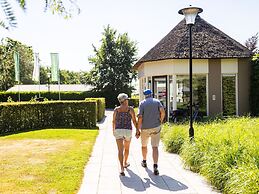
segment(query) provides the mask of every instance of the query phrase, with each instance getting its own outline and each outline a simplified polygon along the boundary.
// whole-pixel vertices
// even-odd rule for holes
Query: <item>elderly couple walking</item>
[[[143,159],[141,163],[142,167],[147,168],[147,145],[150,137],[153,154],[152,152],[153,160],[153,171],[155,175],[159,175],[158,166],[158,149],[160,138],[161,125],[163,121],[165,116],[165,112],[163,107],[159,100],[152,97],[153,95],[151,90],[147,89],[142,93],[145,95],[145,99],[140,102],[137,118],[137,121],[135,116],[134,109],[128,105],[128,95],[124,93],[118,94],[118,101],[120,102],[120,106],[116,107],[113,114],[113,134],[116,139],[118,150],[118,157],[120,164],[121,169],[120,174],[121,176],[125,176],[124,169],[129,167],[128,159],[129,153],[130,144],[132,136],[132,121],[136,129],[135,137],[137,138],[141,137],[142,153]]]

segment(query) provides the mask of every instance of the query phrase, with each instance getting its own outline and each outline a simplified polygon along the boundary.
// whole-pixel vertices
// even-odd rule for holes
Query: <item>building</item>
[[[214,116],[219,114],[228,115],[243,115],[249,112],[250,61],[251,52],[245,47],[224,33],[207,22],[197,15],[195,24],[192,29],[193,55],[193,96],[194,102],[199,104],[199,111],[208,116]],[[160,100],[164,105],[166,109],[168,118],[170,111],[182,108],[187,108],[190,93],[189,86],[189,34],[184,18],[180,23],[175,26],[168,34],[149,51],[133,66],[138,71],[139,85],[140,91],[148,88],[153,90],[154,96]],[[140,92],[140,100],[145,97]]]
[[[64,91],[83,92],[88,91],[92,89],[93,87],[89,85],[79,84],[60,84],[60,86],[56,84],[52,84],[48,85],[49,84],[45,84],[41,85],[16,85],[6,91],[18,91],[25,92],[36,91],[34,92],[41,91],[59,91],[66,92]]]

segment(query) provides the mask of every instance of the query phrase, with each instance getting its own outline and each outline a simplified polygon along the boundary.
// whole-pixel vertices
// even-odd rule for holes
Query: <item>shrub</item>
[[[188,127],[184,125],[179,125],[176,127],[168,125],[170,124],[165,124],[163,127],[163,129],[161,135],[163,140],[164,146],[165,144],[166,151],[174,153],[179,153],[183,143],[184,143],[185,140],[184,139],[188,138],[188,131],[185,130],[189,128]]]
[[[254,116],[259,116],[259,54],[256,54],[253,59],[252,63],[251,72],[251,83],[250,102],[251,114]]]
[[[83,100],[88,97],[92,97],[90,92],[86,91],[88,92],[60,92],[61,101],[62,100]],[[0,102],[7,102],[9,96],[13,101],[18,101],[19,97],[19,92],[0,92]],[[42,98],[46,98],[49,100],[59,100],[59,92],[57,91],[48,92],[46,91],[42,91],[40,94],[40,95]],[[39,92],[20,92],[20,100],[23,101],[30,101],[32,98],[39,97],[39,96]]]
[[[129,100],[129,105],[133,107],[138,107],[139,105],[139,97],[131,97]]]
[[[224,120],[220,120],[216,122],[212,122],[205,124],[194,125],[195,133],[195,137],[194,141],[190,142],[188,137],[188,126],[180,126],[174,125],[170,130],[170,127],[163,132],[162,138],[166,145],[166,149],[170,151],[179,152],[185,163],[192,170],[200,173],[212,182],[211,183],[224,192],[229,193],[258,193],[259,189],[258,179],[259,175],[259,154],[258,150],[259,144],[258,140],[259,136],[258,130],[259,128],[259,119],[244,118],[232,118]]]
[[[101,121],[103,118],[105,114],[105,98],[86,98],[85,101],[95,101],[97,104],[97,114],[96,112],[97,116],[97,121]]]
[[[64,127],[73,127],[88,128],[92,128],[96,127],[96,102],[76,101],[47,101],[45,102],[31,102],[9,103],[4,103],[0,104],[0,133],[9,133],[31,129]]]

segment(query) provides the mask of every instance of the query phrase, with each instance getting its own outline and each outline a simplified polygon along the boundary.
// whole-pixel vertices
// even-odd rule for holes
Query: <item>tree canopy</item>
[[[136,46],[136,42],[131,41],[127,33],[117,35],[117,31],[113,29],[108,25],[108,26],[104,28],[104,32],[102,34],[101,45],[98,49],[93,45],[95,55],[90,57],[89,58],[89,62],[95,66],[90,72],[89,83],[94,86],[96,91],[101,92],[111,97],[111,98],[115,98],[117,94],[123,92],[131,94],[133,88],[130,85],[133,79],[136,78],[136,73],[133,69],[132,66],[136,59],[136,54],[137,50]]]
[[[33,60],[33,53],[32,48],[18,41],[13,40],[9,38],[5,38],[0,46],[0,90],[6,90],[11,87],[15,84],[15,77],[14,75],[15,73],[13,55],[14,51],[18,52],[20,57],[20,77],[21,83],[28,84],[34,83],[32,82]]]
[[[80,13],[80,9],[79,8],[75,2],[75,0],[44,0],[45,4],[45,11],[50,10],[53,14],[57,14],[60,15],[65,18],[70,18],[74,12]],[[0,18],[0,26],[6,29],[12,28],[17,26],[17,20],[12,7],[11,0],[0,0],[0,5],[4,14],[5,14],[6,18],[4,19]],[[16,0],[16,3],[18,3],[21,9],[25,11],[28,0]]]

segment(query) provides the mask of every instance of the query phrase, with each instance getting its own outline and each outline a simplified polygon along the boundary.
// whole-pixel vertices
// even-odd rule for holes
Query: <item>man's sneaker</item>
[[[146,161],[143,160],[141,163],[141,166],[145,168],[147,167],[147,165]]]
[[[154,171],[154,175],[159,175],[158,166],[159,165],[155,164],[153,165]]]
[[[154,168],[154,175],[159,175],[159,172],[157,168]]]

